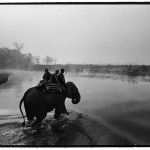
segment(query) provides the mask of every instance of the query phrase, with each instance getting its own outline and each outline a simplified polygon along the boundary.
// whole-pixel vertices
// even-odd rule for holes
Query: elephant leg
[[[63,103],[62,108],[62,113],[69,115],[69,114],[66,109],[65,103]]]
[[[24,105],[27,118],[29,122],[33,121],[34,115],[34,114],[30,108],[29,107],[27,103],[25,102],[24,101]]]
[[[66,103],[62,103],[56,107],[55,110],[54,118],[57,119],[58,119],[61,114],[61,113],[65,113],[65,114],[69,115],[69,114],[66,109],[65,104]]]
[[[61,109],[57,107],[56,109],[55,107],[55,111],[54,118],[57,119],[58,119],[61,113]]]
[[[46,117],[47,113],[45,112],[38,111],[41,113],[39,114],[40,113],[35,114],[36,118],[35,122],[34,120],[33,123],[32,122],[31,127],[33,127],[37,125],[37,124],[42,122],[42,120]]]

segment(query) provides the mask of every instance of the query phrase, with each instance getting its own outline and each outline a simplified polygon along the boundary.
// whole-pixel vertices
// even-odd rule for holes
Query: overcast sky
[[[22,50],[23,53],[31,53],[36,56],[37,54],[42,58],[47,55],[57,59],[57,63],[77,63],[100,64],[150,64],[150,5],[0,5],[0,47],[14,48],[12,44],[14,42],[24,43],[24,46]]]

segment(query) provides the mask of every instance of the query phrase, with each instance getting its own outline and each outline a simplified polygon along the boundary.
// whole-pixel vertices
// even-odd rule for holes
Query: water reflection
[[[136,76],[134,77],[122,75],[112,74],[92,74],[88,73],[82,74],[82,73],[80,74],[71,74],[75,77],[78,77],[76,76],[87,78],[91,78],[89,79],[94,78],[101,79],[103,80],[108,79],[115,80],[119,80],[131,83],[133,83],[133,84],[141,81],[144,82],[150,82],[150,77],[148,76]]]

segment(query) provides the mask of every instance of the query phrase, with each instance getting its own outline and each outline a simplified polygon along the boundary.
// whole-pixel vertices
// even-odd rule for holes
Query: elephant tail
[[[24,122],[22,124],[23,128],[25,125],[25,118],[23,112],[21,108],[22,103],[25,101],[29,93],[34,89],[36,88],[34,87],[30,88],[25,92],[25,93],[22,99],[21,100],[19,105],[20,111],[24,120]]]
[[[20,111],[24,120],[24,122],[22,124],[23,128],[25,125],[25,118],[23,112],[21,108],[21,106],[24,101],[24,96],[21,100],[19,105]]]

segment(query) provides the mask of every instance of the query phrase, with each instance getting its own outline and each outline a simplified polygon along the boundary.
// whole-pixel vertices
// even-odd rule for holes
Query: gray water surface
[[[150,143],[150,89],[150,84],[149,80],[137,79],[133,78],[110,76],[99,75],[79,74],[75,74],[67,73],[66,77],[66,81],[72,81],[76,84],[79,89],[81,96],[81,101],[78,105],[73,105],[70,100],[71,99],[66,99],[66,107],[79,110],[84,114],[89,116],[95,119],[99,122],[104,124],[111,130],[116,133],[126,137],[131,140],[135,144],[144,144],[149,145]],[[10,71],[15,74],[11,76],[9,81],[5,84],[0,86],[0,118],[2,122],[13,120],[13,116],[20,114],[19,107],[19,103],[25,91],[29,88],[38,84],[38,83],[42,78],[43,72],[23,71]]]

